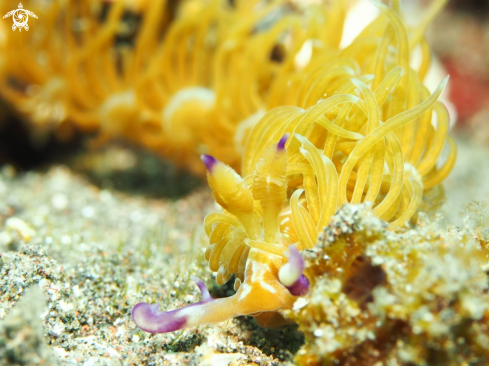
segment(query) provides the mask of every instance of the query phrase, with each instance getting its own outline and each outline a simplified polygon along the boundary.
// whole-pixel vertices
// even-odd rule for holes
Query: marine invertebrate
[[[229,316],[246,314],[255,315],[260,324],[271,325],[280,323],[277,312],[290,309],[300,291],[293,290],[299,274],[304,287],[307,280],[299,269],[289,282],[294,255],[286,261],[283,250],[291,247],[290,252],[314,248],[319,232],[327,225],[338,208],[348,203],[370,202],[374,215],[388,222],[391,230],[400,228],[409,220],[419,207],[423,194],[441,182],[452,168],[456,154],[455,144],[447,135],[449,122],[445,107],[438,100],[449,79],[444,79],[431,94],[422,83],[428,60],[426,55],[417,71],[410,67],[410,48],[421,40],[415,31],[410,45],[408,31],[397,11],[375,1],[371,1],[383,14],[347,48],[328,63],[323,63],[330,55],[315,58],[301,71],[286,77],[295,88],[283,94],[272,92],[274,102],[296,106],[280,106],[268,111],[249,133],[242,161],[242,178],[231,168],[207,155],[202,158],[208,170],[208,181],[222,212],[209,215],[204,224],[210,244],[206,254],[210,269],[217,273],[217,284],[224,284],[234,273],[236,294],[229,298],[213,301],[205,294],[203,302],[169,313],[157,313],[154,305],[136,305],[132,318],[144,327],[153,322],[162,321],[162,327],[152,326],[151,331],[168,331],[191,325],[222,320]],[[441,167],[435,166],[446,140],[450,145],[449,156]],[[188,316],[184,322],[173,321],[176,327],[167,327],[168,318],[177,317],[179,313]]]
[[[28,116],[35,137],[39,142],[47,136],[44,132],[47,126],[60,125],[66,117],[64,84],[57,75],[59,70],[63,68],[63,63],[61,56],[60,44],[55,42],[47,44],[37,38],[35,42],[30,42],[33,32],[13,32],[9,33],[2,31],[2,36],[5,49],[13,49],[17,50],[1,57],[0,70],[1,96],[18,110],[23,116]],[[46,32],[46,38],[53,36],[53,17],[45,17],[45,22],[38,25],[42,26],[47,23]],[[43,18],[44,12],[33,4],[27,3],[25,5]],[[47,53],[33,55],[33,49],[37,50],[41,44],[46,47]],[[1,11],[6,11],[11,4],[2,3]],[[31,62],[34,58],[39,63],[39,67]]]

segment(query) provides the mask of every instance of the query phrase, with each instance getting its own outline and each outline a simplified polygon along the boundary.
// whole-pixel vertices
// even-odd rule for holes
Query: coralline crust
[[[306,254],[306,273],[316,280],[311,293],[292,310],[285,311],[285,315],[295,320],[306,336],[306,342],[294,359],[301,365],[481,365],[489,363],[489,338],[488,334],[489,306],[487,267],[487,236],[479,222],[481,215],[476,213],[466,220],[465,228],[447,228],[440,217],[429,218],[425,215],[420,215],[417,227],[398,232],[385,231],[386,223],[372,215],[371,209],[365,205],[345,205],[339,210],[321,236],[317,246]]]

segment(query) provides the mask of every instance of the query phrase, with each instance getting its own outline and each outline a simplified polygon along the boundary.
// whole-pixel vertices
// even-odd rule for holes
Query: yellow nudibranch
[[[217,284],[224,284],[234,274],[236,295],[223,299],[211,299],[202,281],[196,279],[204,299],[198,304],[161,314],[157,305],[137,304],[132,313],[136,324],[149,332],[166,332],[247,314],[255,316],[260,324],[270,326],[284,323],[279,311],[287,309],[314,284],[314,278],[309,278],[299,251],[314,247],[319,234],[342,204],[370,202],[374,214],[388,223],[391,230],[401,229],[420,207],[424,194],[434,190],[450,172],[456,159],[456,147],[449,135],[449,114],[439,98],[449,79],[444,79],[431,94],[423,83],[431,62],[431,52],[424,36],[424,29],[446,0],[435,0],[417,29],[405,25],[399,10],[399,0],[391,0],[392,7],[370,0],[382,13],[344,49],[339,48],[348,0],[333,0],[315,5],[295,0],[202,0],[141,2],[141,8],[127,10],[129,1],[116,1],[105,10],[100,0],[76,1],[72,0],[28,5],[40,18],[37,31],[0,33],[0,50],[15,50],[0,54],[0,95],[26,119],[35,132],[70,126],[83,132],[99,132],[100,140],[119,136],[144,146],[197,174],[205,172],[221,212],[208,215],[204,224],[210,244],[205,254],[211,270],[217,273]],[[137,31],[122,19],[130,13],[142,19]],[[420,52],[416,68],[411,55],[416,48]],[[443,162],[438,160],[446,144],[449,152]]]
[[[269,104],[273,107],[249,131],[242,159],[241,176],[230,167],[207,155],[201,157],[207,168],[208,183],[222,212],[207,215],[204,225],[210,244],[205,254],[211,270],[217,273],[217,284],[225,284],[234,273],[236,294],[228,298],[214,300],[209,295],[202,281],[195,279],[203,294],[203,302],[166,313],[157,312],[158,305],[138,304],[133,311],[133,318],[137,325],[150,332],[166,332],[202,324],[223,321],[238,315],[253,315],[261,325],[272,326],[284,323],[279,311],[290,309],[298,297],[307,294],[310,284],[299,251],[314,247],[319,234],[342,204],[370,202],[375,215],[387,222],[391,230],[402,228],[418,209],[424,194],[442,182],[452,168],[456,157],[456,146],[448,134],[449,116],[445,106],[438,100],[448,81],[447,76],[431,94],[422,83],[429,64],[429,52],[417,29],[410,35],[397,11],[375,1],[370,1],[383,12],[353,43],[330,60],[327,55],[313,57],[304,69],[288,76],[287,82],[276,84],[284,90],[271,90]],[[416,70],[410,67],[410,50],[420,43],[422,52],[421,66]],[[442,165],[438,159],[447,140],[450,152]]]

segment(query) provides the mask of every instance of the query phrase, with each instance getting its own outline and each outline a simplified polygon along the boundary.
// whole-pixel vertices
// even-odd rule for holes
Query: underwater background
[[[8,0],[0,3],[0,71],[0,365],[489,365],[489,163],[489,7],[485,1],[441,0],[394,1],[292,0],[59,1],[31,0],[21,4]],[[191,276],[204,280],[213,299],[231,298],[266,280],[251,281],[245,266],[253,261],[253,251],[267,253],[280,306],[266,307],[276,299],[267,292],[240,303],[241,309],[208,321],[204,317],[223,310],[218,306],[174,332],[150,334],[137,327],[131,312],[139,302],[156,303],[162,313],[206,302]],[[288,255],[276,256],[277,245],[283,250],[296,244],[304,265],[299,274],[308,278],[307,294],[296,297],[277,273],[288,264]],[[388,121],[424,103],[426,108],[398,129],[384,133],[361,156],[359,144]],[[318,105],[327,105],[307,129],[301,125]],[[219,170],[200,160],[201,155],[217,157]],[[325,179],[315,158],[316,151],[324,153]],[[250,194],[251,209],[237,199]],[[253,237],[251,219],[263,233]],[[344,178],[341,169],[351,164],[351,175]],[[375,88],[389,85],[384,97]],[[331,188],[337,173],[338,192]],[[444,76],[451,75],[444,91]]]

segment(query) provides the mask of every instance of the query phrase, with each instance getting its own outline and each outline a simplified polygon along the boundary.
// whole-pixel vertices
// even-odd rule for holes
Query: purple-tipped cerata
[[[289,137],[289,133],[286,133],[280,140],[277,145],[277,150],[279,150],[280,151],[285,149],[285,145]]]
[[[192,275],[192,280],[196,282],[202,294],[202,301],[183,308],[167,312],[161,312],[158,310],[159,304],[137,303],[132,310],[132,318],[136,325],[143,330],[150,333],[164,333],[176,331],[184,328],[190,326],[198,325],[195,320],[195,315],[203,311],[202,306],[213,301],[203,281]]]
[[[303,274],[305,267],[304,261],[298,250],[295,246],[291,245],[289,248],[289,261],[284,265],[283,265],[279,271],[279,279],[282,284],[287,288],[292,295],[297,296],[303,296],[309,292],[310,285],[307,277]]]
[[[203,154],[202,156],[201,154],[201,159],[206,166],[207,170],[211,173],[212,173],[213,168],[218,162],[218,160],[213,157],[212,156]]]

